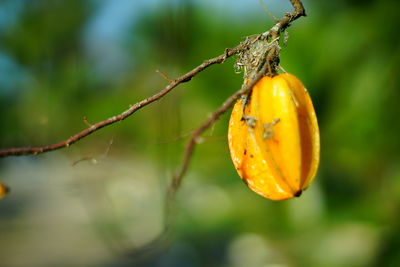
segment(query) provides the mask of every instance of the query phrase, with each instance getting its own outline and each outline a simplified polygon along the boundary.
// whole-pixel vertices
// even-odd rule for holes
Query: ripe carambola
[[[285,73],[272,77],[266,76],[256,83],[247,99],[239,99],[233,109],[229,123],[228,140],[231,156],[235,167],[239,175],[252,190],[264,197],[274,200],[283,200],[298,196],[307,188],[314,178],[319,164],[320,145],[319,130],[317,120],[311,99],[304,85],[293,75]]]
[[[1,183],[0,184],[0,199],[4,198],[9,192],[9,188],[5,185]]]

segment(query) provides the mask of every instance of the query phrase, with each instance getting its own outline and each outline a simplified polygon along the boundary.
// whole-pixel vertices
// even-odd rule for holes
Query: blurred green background
[[[179,192],[177,222],[170,247],[133,260],[120,255],[144,245],[158,235],[163,227],[163,199],[168,182],[179,165],[187,136],[195,128],[230,95],[241,87],[242,74],[234,74],[233,59],[208,69],[157,102],[141,110],[126,120],[104,129],[65,149],[37,156],[0,158],[0,180],[12,188],[11,194],[0,202],[0,266],[220,266],[247,267],[270,266],[400,266],[400,104],[399,72],[400,52],[399,17],[400,2],[396,0],[366,1],[355,0],[319,1],[303,0],[308,16],[293,23],[289,30],[289,40],[281,55],[281,65],[303,81],[313,98],[321,129],[321,164],[316,181],[300,198],[281,202],[273,202],[256,195],[241,182],[232,165],[227,146],[227,113],[204,137],[204,142],[198,146],[189,171]],[[178,77],[207,59],[222,53],[226,47],[233,47],[247,36],[265,31],[273,25],[273,20],[256,0],[86,0],[0,0],[0,148],[42,145],[60,141],[86,127],[82,117],[94,122],[110,117],[163,88],[167,83],[155,70],[160,70],[171,77]],[[277,18],[292,9],[288,0],[264,0],[267,7]]]

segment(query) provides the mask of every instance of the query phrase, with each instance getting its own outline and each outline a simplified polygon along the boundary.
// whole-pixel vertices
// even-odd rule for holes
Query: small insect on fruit
[[[304,85],[293,75],[285,73],[272,77],[266,76],[256,83],[247,99],[239,99],[233,109],[229,123],[228,140],[231,157],[238,174],[251,189],[262,196],[274,200],[282,200],[300,196],[303,190],[307,188],[314,178],[319,164],[320,145],[319,130],[317,120],[311,99]]]

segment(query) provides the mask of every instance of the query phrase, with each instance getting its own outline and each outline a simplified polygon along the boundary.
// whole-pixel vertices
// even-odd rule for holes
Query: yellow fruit
[[[298,196],[306,189],[314,178],[319,164],[320,145],[318,124],[311,99],[306,89],[299,79],[292,75],[285,73],[273,77],[265,76],[254,86],[247,100],[243,99],[238,100],[233,109],[229,123],[228,140],[231,157],[238,174],[251,189],[262,196],[274,200],[283,200]]]
[[[9,192],[9,188],[5,185],[1,183],[0,184],[0,199],[4,198],[8,193]]]

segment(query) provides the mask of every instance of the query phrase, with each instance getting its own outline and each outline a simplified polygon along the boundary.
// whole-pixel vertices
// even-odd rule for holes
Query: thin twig
[[[266,5],[263,0],[259,0],[259,2],[261,6],[268,15],[272,18],[273,18],[274,21],[277,21],[278,20],[277,17],[275,17]]]
[[[92,125],[88,120],[86,116],[84,116],[83,121],[88,127],[91,127]]]
[[[156,72],[160,74],[163,78],[169,82],[174,82],[174,79],[169,78],[165,73],[159,70],[156,70]]]
[[[74,166],[84,161],[89,161],[93,164],[97,164],[98,162],[98,161],[95,157],[91,156],[84,156],[86,157],[79,158],[79,159],[74,161],[71,165],[72,166]],[[103,160],[103,159],[107,158],[108,155],[110,151],[114,141],[114,138],[111,138],[105,151],[101,157],[100,156],[99,160]]]
[[[138,110],[160,99],[176,87],[181,84],[189,81],[200,72],[213,65],[223,63],[225,59],[234,55],[249,45],[247,41],[245,41],[231,49],[225,49],[224,53],[216,57],[204,61],[204,62],[187,73],[176,79],[171,81],[165,88],[152,96],[136,103],[123,112],[107,119],[93,124],[87,128],[77,133],[66,140],[53,144],[40,147],[26,147],[2,149],[0,151],[0,157],[28,155],[34,155],[63,148],[68,147],[83,138],[97,131],[102,128],[123,120],[130,116]]]
[[[76,160],[70,164],[72,165],[70,166],[75,166],[79,163],[86,161],[90,161],[93,164],[97,164],[97,162],[96,158],[95,158],[91,156],[84,156],[86,157],[82,157],[77,160]]]

